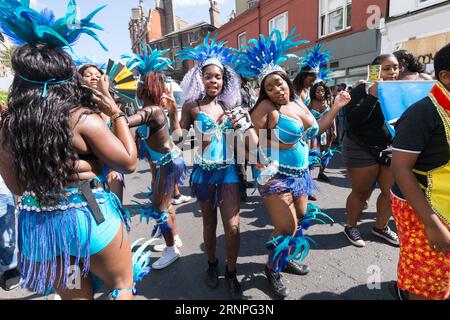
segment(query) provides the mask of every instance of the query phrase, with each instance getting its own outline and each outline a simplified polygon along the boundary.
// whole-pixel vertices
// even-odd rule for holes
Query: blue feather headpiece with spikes
[[[95,60],[95,57],[90,58],[85,56],[80,57],[72,53],[68,53],[71,55],[72,59],[73,60],[76,67],[79,68],[85,65],[93,65],[103,71],[106,70],[107,64],[106,62],[99,62]]]
[[[135,68],[139,74],[139,75],[144,76],[150,72],[163,72],[173,64],[173,61],[169,58],[163,56],[170,50],[161,50],[153,49],[148,45],[142,44],[141,47],[142,51],[142,55],[138,54],[133,54],[121,55],[121,59],[128,59],[126,66],[131,72]]]
[[[328,53],[333,49],[322,50],[323,43],[318,42],[320,43],[316,44],[312,50],[308,50],[306,54],[301,60],[299,65],[301,70],[307,69],[309,73],[314,73],[318,74],[320,79],[323,80],[327,79],[327,75],[332,72],[329,68],[325,68],[330,61],[333,57]]]
[[[291,54],[287,54],[288,51],[302,44],[309,43],[309,40],[298,40],[299,35],[295,35],[296,28],[294,27],[290,34],[284,40],[281,33],[278,29],[274,29],[268,38],[261,34],[259,40],[254,39],[250,39],[247,46],[243,47],[234,63],[236,72],[242,76],[248,78],[257,78],[260,85],[265,77],[271,73],[278,71],[284,72],[286,71],[279,65],[291,58],[299,58],[295,55]]]
[[[180,57],[181,61],[189,60],[193,60],[197,62],[202,67],[212,64],[216,65],[223,70],[225,65],[230,65],[235,57],[235,49],[225,47],[225,42],[217,42],[217,34],[211,39],[211,35],[212,34],[208,33],[203,42],[195,47],[183,47],[183,50],[180,50],[176,55]]]
[[[79,39],[82,34],[88,35],[95,39],[102,47],[105,51],[109,51],[99,39],[97,35],[92,29],[103,30],[103,28],[91,21],[98,12],[107,6],[106,5],[99,7],[91,13],[85,18],[81,19],[77,11],[77,5],[75,0],[69,0],[65,17],[56,20],[53,12],[48,9],[44,9],[40,12],[30,8],[30,0],[0,0],[0,31],[10,38],[13,44],[18,45],[22,45],[27,43],[31,45],[44,44],[56,48],[68,47],[73,52],[72,45]]]

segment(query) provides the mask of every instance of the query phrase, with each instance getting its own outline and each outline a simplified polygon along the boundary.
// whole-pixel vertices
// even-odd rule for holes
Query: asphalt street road
[[[311,272],[306,276],[284,275],[290,292],[289,299],[352,300],[366,299],[371,300],[392,300],[388,287],[389,282],[396,279],[396,267],[399,249],[374,238],[370,231],[375,219],[375,205],[379,190],[375,191],[370,200],[368,209],[361,215],[359,227],[363,237],[366,241],[366,248],[357,248],[351,245],[343,234],[345,219],[345,203],[350,190],[341,158],[338,154],[327,171],[332,184],[319,183],[320,192],[316,203],[335,220],[334,225],[314,225],[306,233],[315,241],[305,262],[310,266]],[[217,233],[217,254],[219,259],[220,285],[216,290],[209,289],[204,281],[207,264],[202,235],[202,218],[195,198],[188,203],[177,206],[177,221],[179,233],[183,243],[181,258],[164,270],[153,270],[137,287],[139,300],[225,300],[229,299],[223,277],[225,265],[224,234],[220,218]],[[253,194],[253,189],[248,189],[248,203],[242,203],[241,218],[241,244],[237,269],[246,299],[268,300],[273,299],[264,272],[264,265],[266,258],[265,242],[269,239],[272,229],[268,215],[257,192]],[[150,180],[150,171],[147,163],[141,161],[136,172],[126,177],[125,204],[134,215],[130,237],[132,241],[143,237],[149,238],[153,223],[149,225],[141,221],[135,210],[137,206],[131,200],[145,201]],[[19,288],[9,292],[0,289],[0,299],[45,299],[41,296],[24,289]],[[162,254],[153,252],[152,262]],[[181,189],[184,194],[188,194],[189,190],[186,186]],[[104,294],[99,294],[97,298],[104,298]],[[395,228],[392,220],[390,228]],[[317,177],[316,170],[313,177]]]

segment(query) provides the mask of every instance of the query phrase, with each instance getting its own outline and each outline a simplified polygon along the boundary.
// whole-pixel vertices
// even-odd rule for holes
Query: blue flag
[[[430,91],[436,82],[434,81],[387,81],[378,83],[378,90],[379,100],[386,123],[392,135],[395,136],[394,126],[396,122],[401,116],[410,106],[424,98],[427,97]]]

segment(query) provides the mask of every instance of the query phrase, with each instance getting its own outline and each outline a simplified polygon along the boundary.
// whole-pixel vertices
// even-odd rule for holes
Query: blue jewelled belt
[[[288,176],[295,177],[301,177],[310,169],[306,168],[302,168],[291,166],[280,164],[279,165],[279,169],[278,173],[281,174]]]
[[[194,159],[194,163],[198,165],[203,169],[209,171],[216,170],[220,170],[228,168],[231,165],[235,163],[229,163],[234,160],[231,160],[233,159],[227,160],[211,161],[203,159],[197,152]]]

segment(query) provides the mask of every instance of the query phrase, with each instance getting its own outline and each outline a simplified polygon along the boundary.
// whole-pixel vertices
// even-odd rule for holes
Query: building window
[[[194,43],[198,41],[200,37],[200,35],[198,31],[190,33],[188,35],[188,42],[190,43]]]
[[[254,6],[258,3],[259,0],[247,0],[247,9],[248,9]]]
[[[172,47],[175,48],[180,47],[180,39],[177,37],[173,38],[172,39]]]
[[[319,10],[320,14],[319,19],[319,36],[322,37],[345,29],[351,27],[352,13],[352,0],[320,0],[320,6]]]
[[[246,32],[244,32],[238,35],[238,50],[241,50],[241,48],[246,46],[247,44],[246,36]]]
[[[269,35],[274,29],[278,29],[281,33],[284,39],[285,38],[286,38],[289,32],[288,29],[289,28],[288,23],[288,12],[285,12],[269,20]]]

